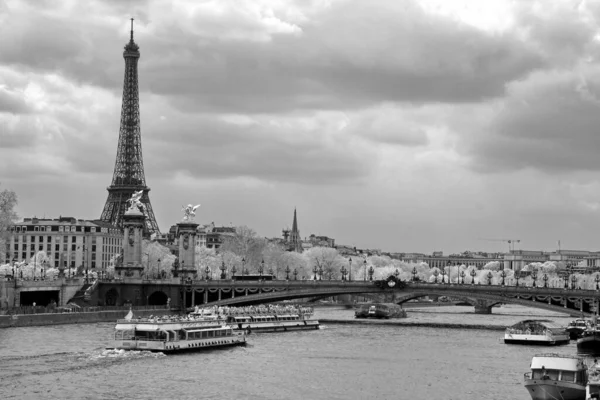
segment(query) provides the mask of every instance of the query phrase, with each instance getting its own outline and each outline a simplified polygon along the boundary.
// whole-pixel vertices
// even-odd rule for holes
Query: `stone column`
[[[123,257],[121,265],[115,268],[117,275],[124,279],[140,279],[144,268],[142,264],[142,243],[144,223],[145,218],[143,213],[136,208],[130,208],[125,213],[123,217],[124,232],[123,249]]]
[[[195,260],[195,252],[196,236],[198,224],[194,222],[187,221],[185,222],[179,222],[177,225],[179,248],[179,256],[180,272],[183,279],[189,278],[193,279],[197,277],[197,272]]]

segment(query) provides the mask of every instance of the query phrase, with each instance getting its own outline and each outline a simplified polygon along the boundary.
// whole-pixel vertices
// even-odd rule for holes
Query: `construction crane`
[[[519,243],[522,241],[519,239],[506,239],[486,238],[479,238],[481,239],[479,240],[504,242],[508,244],[509,253],[510,252],[514,251],[515,247],[515,244]]]

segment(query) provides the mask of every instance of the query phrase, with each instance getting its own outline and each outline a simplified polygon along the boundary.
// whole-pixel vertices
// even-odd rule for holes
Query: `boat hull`
[[[569,382],[550,380],[526,379],[524,384],[533,400],[554,400],[558,399],[565,400],[581,400],[585,399],[586,391],[585,385]]]
[[[246,345],[246,339],[244,335],[236,334],[235,336],[216,338],[193,340],[183,340],[170,342],[156,341],[132,340],[114,340],[111,346],[106,349],[148,351],[155,352],[172,353],[196,351],[208,350],[223,347]]]
[[[570,340],[568,335],[554,336],[552,337],[544,335],[508,334],[505,334],[504,343],[509,344],[534,345],[541,345],[550,346],[568,344]]]
[[[582,337],[577,340],[577,352],[581,354],[592,355],[596,356],[600,355],[600,332],[592,335]]]
[[[281,332],[305,330],[312,330],[319,329],[319,322],[316,320],[305,320],[303,321],[287,321],[281,322],[277,321],[271,322],[260,322],[238,323],[235,325],[232,324],[234,330],[243,331],[250,333],[277,332]]]
[[[571,328],[567,327],[566,330],[570,337],[570,339],[575,340],[581,337],[584,331],[584,329],[580,328]]]

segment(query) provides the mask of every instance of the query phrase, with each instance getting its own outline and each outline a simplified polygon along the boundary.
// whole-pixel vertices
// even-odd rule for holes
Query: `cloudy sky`
[[[296,206],[301,236],[313,234],[333,236],[337,243],[393,251],[420,251],[507,250],[508,244],[490,239],[521,239],[520,249],[553,250],[560,239],[562,248],[600,250],[600,3],[591,1],[344,0],[84,1],[0,0],[0,185],[17,191],[19,216],[99,218],[106,200],[116,157],[124,69],[123,48],[129,38],[129,18],[135,17],[135,40],[140,47],[139,77],[142,139],[146,179],[157,221],[163,232],[181,217],[181,204],[202,203],[196,221],[248,226],[267,238],[277,236],[290,224]]]

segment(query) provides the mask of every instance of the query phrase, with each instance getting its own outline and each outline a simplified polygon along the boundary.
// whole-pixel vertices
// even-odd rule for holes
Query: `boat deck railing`
[[[215,307],[206,309],[200,308],[194,311],[192,315],[205,316],[209,316],[213,315],[220,316],[246,316],[277,315],[275,316],[284,315],[288,315],[311,316],[313,313],[313,307],[282,307],[278,306],[274,307],[255,307],[251,306],[249,307],[221,307],[219,308]]]

